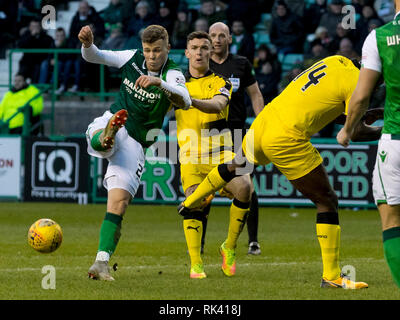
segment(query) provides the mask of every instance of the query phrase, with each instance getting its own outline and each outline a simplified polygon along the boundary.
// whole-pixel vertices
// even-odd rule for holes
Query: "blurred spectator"
[[[368,34],[373,30],[381,26],[382,26],[382,20],[380,19],[371,19],[368,24]]]
[[[361,54],[362,47],[365,40],[369,33],[369,23],[372,19],[377,20],[376,24],[382,25],[385,23],[378,16],[375,10],[372,6],[367,5],[362,8],[362,13],[360,17],[356,23],[357,36],[355,44],[355,48],[357,52]]]
[[[301,64],[295,64],[291,70],[287,73],[279,83],[278,88],[278,94],[280,94],[294,78],[298,76],[304,69],[304,66]]]
[[[320,23],[321,17],[326,13],[328,9],[327,8],[326,0],[316,0],[314,4],[313,2],[309,7],[305,9],[304,18],[304,24],[305,30],[308,34],[312,33],[316,30]]]
[[[280,73],[281,73],[281,65],[276,54],[273,54],[270,48],[264,44],[263,44],[258,47],[258,48],[255,55],[254,62],[253,66],[256,74],[260,71],[263,64],[267,62],[270,62],[274,70],[275,70]]]
[[[216,22],[227,22],[226,12],[224,11],[216,11],[216,5],[215,0],[201,0],[201,5],[199,13],[198,18],[203,18],[207,20],[208,24],[208,26],[210,26]]]
[[[329,34],[328,30],[324,27],[320,26],[315,30],[315,40],[319,40],[321,45],[325,48],[325,49],[330,50],[333,40],[329,35]]]
[[[338,55],[342,55],[350,59],[353,59],[360,60],[360,57],[355,50],[354,50],[352,41],[348,38],[343,38],[340,43],[339,50],[337,53]]]
[[[328,31],[330,36],[334,38],[335,34],[336,26],[340,23],[341,23],[344,16],[342,13],[342,8],[344,4],[343,0],[331,0],[331,1],[328,7],[328,11],[322,15],[319,25],[325,27]]]
[[[42,62],[40,68],[40,74],[39,83],[48,83],[54,79],[50,79],[51,71],[53,68],[55,63],[53,54],[49,54],[47,59]],[[66,34],[64,28],[56,28],[54,44],[53,48],[60,49],[64,49],[68,48],[68,46]],[[71,58],[69,54],[58,54],[58,71],[59,75],[68,76],[65,73],[65,68],[67,60]]]
[[[127,28],[128,35],[131,36],[138,35],[139,31],[154,23],[155,21],[154,16],[151,12],[151,9],[148,2],[143,0],[136,5],[135,12],[135,16],[130,19]]]
[[[125,43],[124,50],[137,49],[141,49],[142,47],[142,45],[141,36],[144,30],[143,28],[142,30],[140,30],[138,35],[130,36]]]
[[[232,25],[233,21],[238,20],[243,21],[246,30],[250,33],[252,33],[254,27],[260,20],[261,13],[264,12],[269,1],[259,1],[251,0],[253,1],[243,0],[230,0],[228,3],[228,7],[226,10],[226,14],[228,21],[229,25]]]
[[[253,35],[247,32],[242,21],[238,20],[235,20],[232,25],[232,42],[229,50],[232,54],[236,54],[244,56],[253,64],[255,51],[255,44],[254,40]]]
[[[32,20],[29,25],[28,29],[21,35],[21,39],[18,41],[17,46],[19,48],[34,49],[42,48],[47,49],[53,47],[53,39],[49,36],[43,31],[41,26],[41,22],[37,20]],[[47,58],[47,53],[24,53],[19,63],[19,72],[17,72],[21,74],[26,78],[30,78],[32,83],[37,83],[39,79],[41,63]]]
[[[279,1],[276,8],[276,16],[272,20],[270,32],[270,39],[277,49],[278,53],[286,54],[289,53],[299,53],[303,52],[303,44],[304,38],[303,25],[300,17],[292,13],[284,1]]]
[[[15,1],[18,5],[18,12],[17,19],[12,23],[16,23],[18,29],[21,34],[21,29],[22,29],[28,26],[31,20],[38,19],[41,17],[40,12],[36,7],[36,5],[35,0],[15,0],[9,2],[13,2]],[[23,29],[22,33],[25,31]]]
[[[175,18],[171,11],[171,8],[165,3],[167,2],[161,1],[159,7],[159,13],[157,18],[156,19],[155,23],[164,27],[167,31],[169,35],[171,35],[173,31],[174,26]]]
[[[342,39],[347,38],[351,40],[353,43],[352,30],[350,29],[344,29],[341,22],[339,23],[338,23],[335,30],[336,30],[335,34],[328,48],[331,53],[334,54],[339,50]]]
[[[83,26],[89,25],[93,25],[95,28],[97,37],[104,38],[105,34],[105,28],[103,20],[97,12],[94,7],[91,7],[86,0],[82,0],[84,1],[80,1],[78,9],[71,22],[69,32],[69,37],[72,48],[80,48],[81,44],[77,36]]]
[[[25,77],[21,74],[16,74],[14,78],[14,84],[10,91],[5,94],[0,104],[0,121],[7,122],[12,117],[9,123],[9,133],[14,134],[21,134],[23,127],[25,121],[29,121],[33,124],[37,123],[40,119],[40,115],[43,109],[43,97],[40,95],[29,103],[30,109],[30,118],[25,120],[24,111],[18,109],[25,106],[29,101],[40,93],[39,89],[32,85],[28,84]],[[12,116],[19,111],[22,111],[14,117]],[[37,131],[32,133],[37,135]]]
[[[172,48],[177,49],[186,49],[186,38],[190,31],[191,20],[189,11],[185,2],[180,2],[182,3],[178,6],[177,13],[177,18],[175,22],[172,34],[171,39]]]
[[[15,23],[17,19],[18,11],[18,3],[15,1],[4,0],[0,0],[0,56],[0,60],[5,58],[6,49],[12,47],[14,42],[17,37],[17,27]]]
[[[270,49],[266,45],[262,45],[258,48],[255,60],[255,66],[256,80],[258,81],[259,87],[264,99],[265,104],[266,104],[273,100],[277,96],[278,92],[278,87],[281,76],[281,66],[279,61],[276,55],[272,54]]]
[[[283,0],[290,9],[291,9],[292,13],[293,13],[300,17],[303,17],[305,12],[305,1],[303,0]],[[275,17],[276,15],[276,9],[278,5],[282,0],[275,0],[274,4],[272,8],[272,12]]]
[[[330,52],[322,44],[320,39],[315,39],[311,44],[310,49],[310,53],[305,55],[305,58],[303,64],[305,68],[308,68],[318,61],[330,55]]]
[[[256,79],[259,85],[259,87],[264,99],[264,103],[267,104],[275,98],[278,94],[278,87],[280,79],[280,74],[274,71],[273,67],[270,62],[265,62],[261,67],[260,71],[256,75]]]
[[[378,15],[384,22],[385,23],[392,21],[396,11],[394,5],[394,1],[392,0],[375,0],[374,5],[374,7]]]
[[[209,25],[207,21],[207,19],[203,18],[198,18],[194,23],[193,31],[201,31],[208,32]]]
[[[118,23],[117,24],[111,25],[110,26],[110,36],[103,41],[101,47],[101,49],[108,50],[123,50],[125,47],[125,43],[126,45],[127,38],[123,32],[122,28],[122,24]]]
[[[105,25],[105,29],[107,33],[106,37],[110,34],[111,30],[111,26],[117,24],[123,25],[123,12],[124,6],[122,2],[122,0],[110,0],[110,4],[100,13],[101,18],[104,20]]]

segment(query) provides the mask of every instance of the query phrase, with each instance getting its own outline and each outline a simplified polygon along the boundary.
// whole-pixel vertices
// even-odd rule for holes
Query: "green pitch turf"
[[[315,232],[315,213],[314,209],[260,208],[259,238],[263,253],[259,256],[247,256],[247,227],[242,234],[237,249],[237,276],[230,278],[225,277],[220,270],[221,259],[217,249],[225,238],[228,224],[228,208],[215,206],[211,211],[207,233],[205,253],[203,257],[208,278],[203,280],[189,280],[189,261],[182,226],[182,221],[174,206],[130,205],[123,222],[121,240],[110,264],[118,263],[119,269],[112,273],[117,281],[111,282],[94,281],[87,278],[87,271],[94,259],[97,249],[99,229],[105,213],[105,205],[90,205],[30,203],[1,203],[0,204],[0,299],[53,299],[112,299],[171,300],[300,300],[362,299],[387,300],[400,298],[400,291],[393,282],[383,256],[379,216],[376,210],[364,211],[340,210],[341,233],[341,266],[349,265],[355,268],[357,280],[369,283],[370,288],[358,291],[319,288],[322,271],[320,251]],[[40,254],[27,245],[27,230],[35,220],[45,217],[52,218],[62,226],[64,237],[61,247],[53,254]],[[47,273],[42,273],[42,267],[52,265],[56,272],[56,289],[44,289],[41,284]]]

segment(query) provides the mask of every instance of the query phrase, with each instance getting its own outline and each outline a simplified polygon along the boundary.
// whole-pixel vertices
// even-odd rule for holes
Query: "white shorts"
[[[105,128],[109,120],[113,114],[107,110],[102,116],[95,119],[87,128],[86,135],[88,146],[87,152],[92,156],[100,158],[106,158],[109,162],[103,182],[104,186],[108,191],[115,188],[123,189],[129,192],[134,198],[140,183],[141,176],[143,172],[145,164],[145,157],[142,145],[134,139],[128,135],[127,130],[123,127],[119,129],[116,135],[113,147],[105,152],[97,151],[93,149],[90,142],[93,135],[97,130]]]
[[[382,134],[380,141],[379,139],[376,161],[373,173],[373,193],[376,205],[377,204],[385,203],[391,205],[396,205],[400,204],[400,140],[392,139],[390,134]]]

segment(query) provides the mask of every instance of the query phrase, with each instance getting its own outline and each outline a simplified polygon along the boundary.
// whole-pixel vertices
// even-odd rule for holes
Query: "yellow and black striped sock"
[[[334,280],[341,276],[340,275],[341,271],[339,265],[340,230],[341,231],[339,224],[338,213],[336,212],[324,212],[317,214],[316,230],[318,239],[321,249],[323,268],[323,278],[330,280]]]

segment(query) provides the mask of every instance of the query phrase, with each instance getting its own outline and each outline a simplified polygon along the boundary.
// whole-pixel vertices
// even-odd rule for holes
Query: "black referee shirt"
[[[232,84],[233,90],[229,107],[228,124],[232,130],[233,128],[241,129],[244,127],[247,116],[247,112],[245,102],[245,88],[255,83],[256,81],[252,70],[252,66],[247,58],[239,55],[229,54],[227,58],[223,63],[219,64],[210,59],[210,69],[216,73],[228,78]]]

